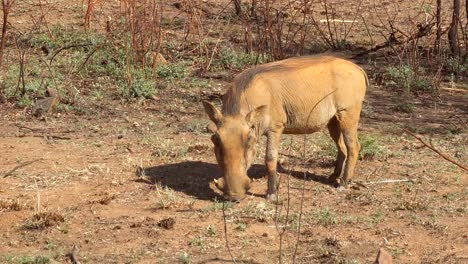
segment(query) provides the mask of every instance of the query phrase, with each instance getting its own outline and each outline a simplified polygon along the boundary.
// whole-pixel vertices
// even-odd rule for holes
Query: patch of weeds
[[[194,88],[203,88],[210,87],[210,83],[209,81],[205,79],[195,78],[191,78],[185,82],[181,83],[181,88],[189,89]]]
[[[395,247],[391,247],[393,248],[389,248],[391,252],[391,255],[394,257],[398,257],[398,256],[406,254],[406,252],[405,248]]]
[[[461,58],[453,57],[446,59],[446,66],[450,72],[458,76],[466,76],[468,73],[468,60],[464,60]]]
[[[207,249],[207,247],[206,240],[202,237],[200,235],[189,240],[189,245],[194,247],[198,247],[199,248],[201,252],[205,252]]]
[[[21,211],[24,207],[24,205],[20,204],[18,200],[14,201],[12,200],[0,200],[0,211]]]
[[[434,84],[426,77],[426,72],[424,68],[420,67],[415,70],[411,65],[407,64],[403,64],[398,66],[391,66],[387,68],[387,74],[389,77],[395,84],[394,86],[403,90],[408,95],[414,91],[423,90],[427,90],[431,91],[435,90]]]
[[[35,213],[31,218],[27,219],[23,225],[24,228],[30,230],[40,230],[48,227],[55,226],[65,221],[64,217],[60,214],[53,212],[44,212],[40,213]]]
[[[173,190],[166,186],[162,188],[161,188],[157,186],[156,189],[157,189],[158,197],[157,201],[156,201],[154,209],[157,210],[171,209],[176,208],[183,204],[183,200],[179,198]]]
[[[361,146],[361,149],[359,155],[360,159],[367,160],[372,160],[383,156],[384,152],[384,148],[380,145],[376,138],[370,135],[364,134],[359,134],[358,138]]]
[[[355,224],[364,222],[364,218],[361,216],[350,215],[346,215],[342,217],[341,218],[341,222],[343,222],[345,224],[353,225]]]
[[[217,232],[218,232],[216,227],[215,226],[211,226],[211,225],[207,227],[206,232],[207,235],[212,237],[217,236]]]
[[[85,32],[80,30],[65,30],[62,26],[57,24],[53,26],[49,32],[42,32],[38,34],[34,34],[30,39],[32,46],[36,48],[40,48],[44,47],[52,50],[56,49],[73,44],[83,44],[88,43],[93,44],[100,43],[105,41],[105,35],[100,34],[96,32],[90,31]],[[88,49],[85,47],[76,47],[75,49],[79,48]]]
[[[205,133],[207,125],[206,119],[194,119],[187,122],[181,127],[177,130],[180,132],[190,132],[194,133],[198,135]]]
[[[340,264],[360,264],[361,262],[355,259],[351,258],[345,258],[339,257],[335,262],[335,263]]]
[[[125,79],[119,80],[118,85],[118,90],[121,96],[125,98],[152,98],[156,93],[156,85],[154,80],[145,73],[145,71],[138,68],[133,67],[127,74],[127,78]]]
[[[312,220],[315,223],[325,226],[329,226],[338,224],[338,217],[336,213],[332,210],[330,208],[326,207],[327,208],[317,209],[308,214],[308,219]]]
[[[387,75],[392,82],[387,83],[387,86],[392,87],[403,92],[395,99],[396,103],[396,110],[408,113],[412,113],[415,107],[411,101],[411,94],[416,91],[428,91],[433,92],[437,90],[438,86],[434,81],[430,80],[424,68],[420,67],[415,69],[408,64],[403,64],[401,65],[388,67],[386,71]]]
[[[234,49],[228,48],[223,48],[218,55],[218,59],[217,59],[215,64],[213,64],[213,70],[225,69],[232,70],[238,70],[246,68],[247,66],[254,65],[257,61],[257,64],[263,64],[266,60],[265,58],[254,53],[247,54],[247,53],[235,51]]]
[[[408,99],[397,98],[395,101],[396,101],[395,111],[396,110],[405,113],[413,113],[416,108],[414,104]]]
[[[223,202],[226,210],[233,208],[235,203],[228,201],[220,201],[216,199],[214,199],[213,203],[201,209],[202,213],[217,212],[222,210],[223,208]]]
[[[46,256],[8,256],[4,258],[7,263],[22,264],[47,264],[51,262],[50,258]]]
[[[266,222],[268,218],[270,218],[274,216],[275,210],[272,205],[273,204],[263,202],[257,203],[253,202],[249,202],[246,207],[242,210],[241,214],[245,217],[250,217],[255,219],[256,221],[261,222]]]
[[[235,229],[239,231],[244,232],[246,230],[247,226],[247,224],[243,222],[239,222],[241,223],[238,223]]]
[[[386,215],[386,214],[383,210],[379,209],[376,210],[376,211],[371,214],[368,220],[368,223],[372,226],[374,226],[380,224],[385,219]]]
[[[166,79],[167,80],[171,80],[182,79],[188,76],[189,72],[188,66],[186,62],[182,62],[182,63],[173,64],[161,65],[156,68],[156,74],[158,78]]]
[[[426,218],[422,218],[416,214],[412,214],[410,217],[411,217],[411,221],[413,224],[417,224],[430,229],[441,232],[445,230],[448,227],[440,222],[436,217],[437,216],[433,214]]]
[[[370,191],[365,191],[367,192],[351,192],[345,196],[346,199],[351,201],[357,203],[362,206],[366,205],[370,205],[375,201],[374,196]]]
[[[28,95],[24,95],[24,96],[18,98],[16,102],[16,105],[21,108],[30,107],[32,107],[34,104],[34,100],[29,97]]]
[[[179,262],[183,264],[187,264],[191,263],[189,254],[186,252],[180,252],[178,258]]]

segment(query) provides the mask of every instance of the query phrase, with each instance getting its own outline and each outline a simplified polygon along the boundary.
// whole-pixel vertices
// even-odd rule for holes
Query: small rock
[[[142,226],[142,223],[140,222],[136,222],[138,223],[132,223],[130,226],[130,228],[138,228]]]
[[[376,264],[391,264],[393,263],[391,254],[389,252],[382,248],[381,247],[377,255],[377,257],[375,263]]]
[[[153,52],[151,54],[151,58],[150,58],[152,65],[152,66],[154,70],[157,66],[166,65],[168,64],[167,60],[165,59],[161,53]]]

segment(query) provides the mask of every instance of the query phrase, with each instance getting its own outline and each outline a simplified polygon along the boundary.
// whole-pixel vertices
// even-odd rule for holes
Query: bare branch
[[[414,137],[419,141],[425,146],[433,151],[446,160],[452,163],[466,171],[468,171],[468,167],[454,160],[450,157],[449,157],[445,154],[444,154],[429,144],[428,144],[419,136],[414,134],[406,129],[403,131]]]

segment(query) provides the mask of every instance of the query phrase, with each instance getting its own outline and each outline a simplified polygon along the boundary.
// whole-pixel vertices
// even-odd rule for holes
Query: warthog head
[[[211,138],[214,145],[214,150],[217,161],[222,171],[223,177],[215,181],[215,185],[222,191],[226,199],[237,201],[243,199],[250,186],[251,180],[247,175],[247,171],[255,157],[256,153],[255,145],[257,141],[257,137],[255,132],[256,126],[263,117],[265,113],[266,106],[261,106],[255,109],[245,116],[239,115],[235,115],[223,116],[221,112],[210,103],[205,101],[203,104],[206,112],[214,124],[210,125],[208,128],[213,134]]]

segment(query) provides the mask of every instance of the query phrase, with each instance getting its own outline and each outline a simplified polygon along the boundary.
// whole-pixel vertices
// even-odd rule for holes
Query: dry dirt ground
[[[332,172],[333,154],[332,142],[324,132],[305,137],[285,135],[282,146],[281,192],[282,202],[278,205],[265,201],[266,183],[266,170],[262,163],[264,142],[259,143],[259,156],[249,172],[254,182],[249,196],[238,204],[226,203],[223,218],[223,201],[211,182],[219,175],[209,136],[205,131],[207,122],[199,101],[212,93],[204,86],[187,93],[163,92],[158,100],[128,101],[104,98],[97,102],[89,95],[83,95],[83,101],[95,102],[83,106],[88,111],[54,113],[41,120],[31,116],[29,112],[7,103],[0,105],[0,263],[67,263],[70,251],[82,263],[230,263],[233,257],[237,263],[277,263],[280,254],[284,263],[291,263],[294,255],[297,263],[372,263],[379,249],[384,248],[394,257],[394,263],[468,263],[468,176],[466,172],[446,161],[402,130],[406,128],[421,135],[437,149],[466,165],[468,154],[468,98],[466,90],[444,90],[436,97],[417,96],[413,101],[415,108],[411,114],[394,111],[398,104],[395,94],[374,84],[368,91],[360,127],[365,153],[357,165],[356,184],[342,193],[324,182],[325,177]],[[212,79],[211,87],[224,87],[226,83]],[[232,255],[226,250],[225,225]],[[402,182],[384,182],[387,180],[407,180]]]

